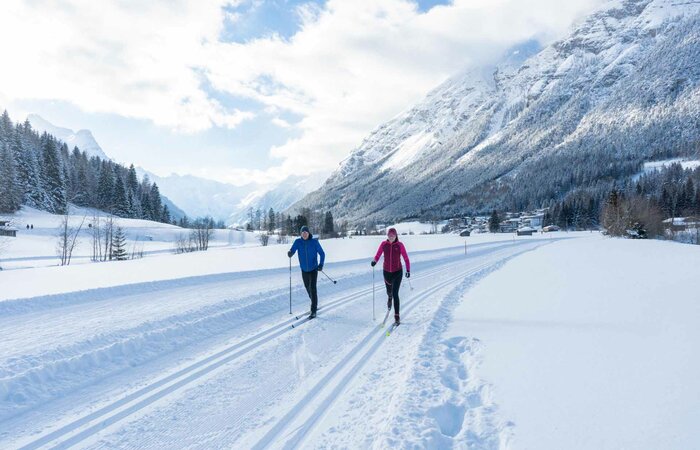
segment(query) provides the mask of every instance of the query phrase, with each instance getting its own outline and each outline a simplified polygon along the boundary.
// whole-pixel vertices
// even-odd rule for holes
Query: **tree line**
[[[309,226],[313,234],[322,237],[334,237],[347,231],[347,222],[341,222],[338,226],[335,222],[331,211],[320,212],[312,210],[308,208],[302,208],[297,215],[293,216],[275,211],[272,207],[266,213],[259,208],[255,210],[251,207],[248,211],[246,227],[247,231],[265,231],[268,233],[276,233],[293,236],[299,234],[299,229],[303,226]]]
[[[81,207],[95,208],[120,217],[142,219],[171,223],[170,209],[163,202],[157,184],[151,183],[147,175],[140,181],[133,164],[128,168],[120,164],[94,156],[90,157],[75,146],[71,151],[66,144],[47,133],[40,134],[33,130],[28,120],[21,124],[14,124],[5,110],[0,119],[0,213],[14,213],[24,205],[57,214],[67,214],[69,202]]]
[[[684,169],[680,163],[672,163],[661,168],[624,181],[570,192],[563,200],[551,203],[545,219],[545,224],[555,224],[566,229],[588,229],[602,227],[609,235],[643,238],[664,237],[663,220],[675,217],[700,216],[700,167]]]

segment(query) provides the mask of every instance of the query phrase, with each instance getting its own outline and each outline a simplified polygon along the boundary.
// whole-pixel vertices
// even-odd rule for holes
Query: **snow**
[[[682,158],[675,158],[671,159],[658,161],[649,162],[645,163],[643,169],[645,173],[648,172],[657,171],[664,167],[669,166],[675,163],[680,163],[683,169],[694,169],[700,166],[700,160],[689,160]]]
[[[620,449],[695,448],[700,439],[696,424],[700,422],[700,364],[695,356],[700,340],[697,324],[700,308],[697,301],[700,284],[696,269],[700,263],[700,247],[657,241],[641,241],[594,238],[561,242],[514,260],[482,282],[464,297],[445,336],[447,341],[479,342],[468,357],[479,361],[470,373],[487,384],[504,420],[511,421],[514,434],[513,448],[562,449]]]
[[[660,171],[662,168],[670,166],[677,163],[680,164],[683,169],[693,170],[700,167],[700,160],[693,160],[685,158],[673,158],[665,160],[653,161],[644,163],[643,168],[641,172],[633,176],[633,181],[637,180],[644,174]]]
[[[43,267],[57,265],[56,247],[58,232],[63,216],[55,215],[29,207],[24,206],[17,214],[2,216],[11,220],[13,226],[18,229],[17,238],[7,239],[7,246],[0,255],[0,265],[4,270]],[[134,251],[142,251],[146,257],[154,255],[172,253],[175,247],[175,241],[181,236],[187,236],[190,231],[173,225],[145,220],[117,218],[114,224],[123,228],[127,237],[127,248],[129,255]],[[89,225],[95,215],[99,216],[102,224],[105,219],[105,214],[95,210],[70,206],[69,225],[77,228],[85,220],[72,260],[70,265],[91,263],[92,243]],[[258,246],[259,242],[254,234],[231,230],[215,230],[210,246],[218,247]],[[26,225],[33,225],[34,229],[27,229]]]
[[[409,234],[425,234],[433,232],[433,225],[429,223],[414,221],[410,222],[406,222],[398,223],[391,225],[387,226],[386,229],[395,228],[400,235]],[[440,231],[442,227],[447,223],[442,221],[437,224],[437,230]]]
[[[78,147],[82,151],[87,153],[88,157],[97,157],[103,160],[110,160],[96,141],[92,134],[89,130],[79,130],[77,133],[69,129],[56,126],[36,114],[30,114],[27,118],[30,122],[33,129],[40,133],[47,132],[67,144],[70,152],[74,147]]]
[[[693,294],[700,286],[692,270],[700,261],[700,247],[672,243],[612,240],[595,233],[558,233],[528,237],[490,233],[464,238],[453,235],[401,235],[411,257],[412,278],[403,280],[401,292],[402,325],[387,337],[380,325],[386,299],[380,272],[368,264],[383,236],[321,240],[327,255],[325,270],[338,284],[319,274],[319,319],[303,324],[289,314],[290,269],[285,246],[215,248],[207,252],[179,255],[161,254],[139,260],[0,271],[0,444],[1,448],[70,446],[92,448],[691,448],[698,439],[698,362],[693,357],[699,334],[693,322],[699,313]],[[303,313],[309,305],[294,259],[291,284],[293,314]],[[420,223],[397,225],[413,229]]]
[[[400,143],[398,147],[384,163],[381,167],[381,171],[392,170],[399,170],[413,162],[418,157],[428,149],[429,149],[434,141],[434,137],[432,133],[421,132],[409,137]]]

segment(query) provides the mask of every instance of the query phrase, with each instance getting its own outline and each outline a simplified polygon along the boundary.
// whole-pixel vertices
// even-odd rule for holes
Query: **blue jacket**
[[[311,236],[306,240],[300,237],[295,240],[290,250],[292,255],[298,251],[298,256],[300,267],[303,272],[311,272],[317,269],[319,265],[323,266],[325,259],[325,254],[318,240],[313,238]],[[318,259],[317,257],[320,253],[320,263],[318,263]]]

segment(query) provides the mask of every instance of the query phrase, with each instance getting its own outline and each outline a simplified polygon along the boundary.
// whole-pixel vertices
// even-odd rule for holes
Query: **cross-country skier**
[[[312,319],[316,317],[318,301],[317,292],[317,285],[318,271],[322,271],[325,258],[325,254],[318,239],[314,239],[307,226],[302,226],[300,230],[301,237],[296,239],[287,254],[290,259],[298,250],[298,257],[304,284],[311,301],[311,312],[309,318]],[[320,254],[320,262],[317,260]]]
[[[383,271],[384,279],[388,296],[387,306],[390,311],[393,299],[396,326],[400,324],[400,307],[399,290],[403,275],[403,270],[401,262],[402,256],[406,265],[406,277],[410,278],[410,261],[403,243],[399,242],[397,232],[395,228],[389,228],[387,235],[387,239],[380,244],[377,252],[374,258],[371,262],[371,266],[374,267],[382,254],[384,258],[383,267]]]

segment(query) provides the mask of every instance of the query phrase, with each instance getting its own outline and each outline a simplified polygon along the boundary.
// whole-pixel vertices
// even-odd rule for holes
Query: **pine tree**
[[[115,182],[114,186],[112,203],[113,205],[113,213],[117,215],[122,217],[126,217],[130,216],[130,212],[126,193],[124,184],[122,179],[119,174],[115,174]]]
[[[126,237],[124,231],[119,225],[112,237],[112,248],[111,259],[120,261],[121,260],[127,260]]]
[[[156,183],[153,183],[150,188],[150,195],[149,193],[150,201],[150,208],[151,214],[149,219],[155,221],[160,221],[162,214],[162,202],[158,187]]]
[[[328,210],[325,215],[324,223],[323,232],[326,235],[332,235],[334,232],[334,226],[332,213]]]
[[[130,217],[139,218],[143,217],[143,211],[139,191],[139,184],[137,175],[133,164],[131,164],[128,171],[126,182],[126,188],[130,211]]]
[[[275,213],[273,208],[270,208],[268,212],[267,227],[268,232],[272,232],[275,230],[276,226],[276,218]]]
[[[489,231],[493,233],[495,233],[499,231],[500,223],[500,219],[498,214],[496,210],[493,210],[493,211],[489,219]]]
[[[56,147],[56,142],[54,138],[48,134],[44,133],[41,138],[42,142],[42,184],[47,197],[47,203],[45,207],[48,211],[59,214],[64,214],[67,210],[67,201],[65,181],[63,177],[62,163],[59,157],[59,153]]]
[[[164,223],[170,223],[171,221],[171,217],[169,209],[166,203],[165,205],[164,203],[160,221]]]
[[[151,184],[148,175],[145,175],[141,182],[139,189],[139,196],[142,209],[142,213],[141,218],[146,219],[150,219],[153,215],[151,197],[150,199],[151,188]]]
[[[4,142],[0,144],[0,213],[13,213],[20,209],[23,193],[18,180],[14,155],[6,143]]]
[[[100,173],[97,188],[97,207],[102,210],[108,212],[113,212],[113,207],[114,177],[113,171],[110,162],[102,161],[100,168]]]
[[[23,194],[22,203],[38,208],[45,203],[45,196],[41,186],[40,173],[39,167],[36,155],[28,144],[28,138],[32,133],[31,127],[27,121],[25,124],[16,127],[10,144],[17,163],[17,167],[18,181],[21,187]]]

